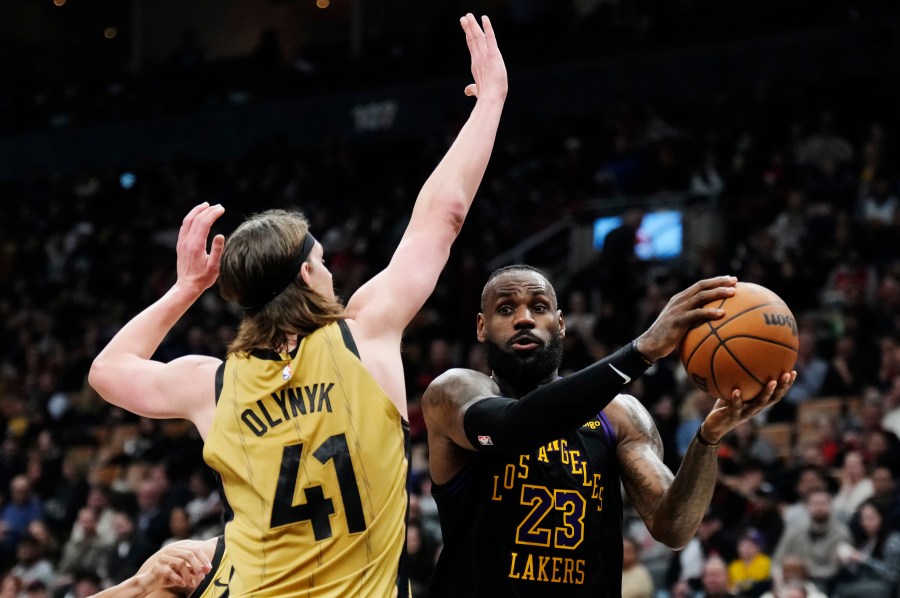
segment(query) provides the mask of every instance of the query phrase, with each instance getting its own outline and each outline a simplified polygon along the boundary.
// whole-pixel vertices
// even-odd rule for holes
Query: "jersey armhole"
[[[348,350],[349,350],[360,360],[360,355],[356,344],[348,325],[344,319],[336,321],[340,329],[343,341]]]
[[[218,367],[216,371],[215,378],[215,401],[217,405],[223,388],[224,378],[224,371],[226,363],[227,362],[223,361]]]
[[[211,568],[209,574],[206,575],[201,582],[188,596],[192,597],[199,597],[203,594],[213,581],[217,574],[225,549],[225,543],[224,536],[220,535],[217,539],[214,555],[211,561]]]

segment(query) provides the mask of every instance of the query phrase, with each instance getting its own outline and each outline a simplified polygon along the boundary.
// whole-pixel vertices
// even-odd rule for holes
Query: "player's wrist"
[[[652,364],[665,356],[665,354],[661,354],[660,350],[656,348],[654,343],[644,335],[643,335],[632,341],[631,344],[635,352],[646,362],[648,366]]]
[[[704,447],[711,448],[716,448],[721,444],[722,440],[721,436],[711,434],[707,431],[704,430],[704,424],[701,424],[697,431],[696,436],[697,443]]]

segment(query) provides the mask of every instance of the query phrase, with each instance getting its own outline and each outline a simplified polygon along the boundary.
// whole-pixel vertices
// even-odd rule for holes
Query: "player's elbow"
[[[462,191],[443,194],[436,203],[439,207],[438,221],[445,226],[447,232],[454,238],[459,234],[467,215],[470,203],[467,199]]]
[[[88,383],[100,396],[106,398],[110,393],[114,377],[114,367],[109,357],[101,354],[94,359],[91,365],[88,375]]]
[[[667,526],[656,526],[650,531],[654,539],[672,550],[680,550],[686,547],[687,545],[695,535],[695,531],[674,529]]]

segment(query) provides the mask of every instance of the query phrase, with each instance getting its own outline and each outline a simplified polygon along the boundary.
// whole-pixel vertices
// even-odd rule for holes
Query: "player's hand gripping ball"
[[[750,400],[757,396],[767,382],[791,371],[796,361],[799,343],[797,324],[789,308],[775,293],[760,285],[738,282],[732,297],[710,303],[705,307],[716,307],[725,310],[724,317],[703,324],[689,331],[683,340],[680,349],[681,360],[692,381],[701,389],[716,398],[730,398],[733,389],[741,389],[743,400]]]

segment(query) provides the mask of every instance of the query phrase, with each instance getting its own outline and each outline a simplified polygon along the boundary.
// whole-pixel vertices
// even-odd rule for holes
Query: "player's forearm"
[[[94,595],[92,598],[142,598],[147,595],[148,591],[141,582],[141,576],[137,575],[126,580],[115,586],[106,589]]]
[[[458,230],[470,207],[486,170],[492,151],[504,103],[505,96],[479,98],[467,122],[444,157],[422,187],[413,211],[410,228],[419,223],[433,223],[435,216],[449,222]]]
[[[99,355],[97,359],[121,355],[132,355],[148,360],[153,354],[171,329],[201,295],[202,291],[187,288],[176,283],[166,294],[127,323],[113,338]]]
[[[693,538],[711,501],[717,477],[717,448],[703,445],[695,438],[690,445],[681,465],[670,486],[663,496],[655,511],[653,522],[653,536],[671,548],[682,548]]]

